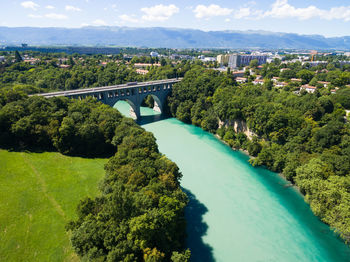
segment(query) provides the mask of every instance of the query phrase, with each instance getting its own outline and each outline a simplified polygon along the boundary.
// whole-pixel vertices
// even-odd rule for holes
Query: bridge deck
[[[45,93],[40,93],[34,95],[37,95],[47,97],[66,96],[79,95],[104,91],[110,91],[120,89],[143,87],[161,84],[176,83],[181,81],[183,79],[179,78],[174,78],[172,79],[160,80],[144,82],[133,82],[119,85],[109,86],[100,87],[88,88],[72,90],[62,91],[53,92]]]

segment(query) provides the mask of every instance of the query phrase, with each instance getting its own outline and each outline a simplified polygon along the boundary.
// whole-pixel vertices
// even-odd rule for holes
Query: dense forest
[[[87,260],[112,261],[187,261],[191,253],[184,250],[185,228],[184,209],[187,203],[187,198],[180,188],[181,173],[176,165],[159,152],[154,136],[140,127],[131,119],[123,117],[117,110],[90,99],[80,101],[61,98],[28,97],[21,92],[0,90],[0,147],[18,150],[43,151],[58,151],[64,154],[90,157],[103,156],[112,156],[105,167],[106,175],[100,187],[101,195],[94,199],[82,199],[77,209],[78,219],[69,223],[66,228],[71,232],[72,246],[80,257]]]
[[[254,85],[250,83],[237,85],[231,76],[197,66],[188,71],[182,81],[174,86],[172,95],[168,99],[171,113],[181,121],[199,126],[206,130],[217,134],[226,142],[234,148],[247,150],[253,158],[249,161],[254,165],[262,165],[274,171],[282,173],[286,178],[296,184],[305,196],[315,214],[332,227],[346,242],[350,241],[350,127],[345,109],[350,109],[350,88],[345,85],[350,83],[350,73],[347,68],[335,69],[327,74],[323,74],[322,78],[329,79],[340,87],[336,94],[332,94],[327,87],[318,88],[313,94],[305,91],[295,92],[296,88],[291,84],[283,88],[273,88],[269,79],[275,76],[280,76],[280,70],[284,65],[269,64],[263,67],[258,73],[266,77],[263,85]],[[289,70],[298,75],[308,83],[322,77],[315,73],[317,69],[309,70],[300,66],[299,70]],[[234,127],[238,122],[245,123],[253,135],[238,130]]]

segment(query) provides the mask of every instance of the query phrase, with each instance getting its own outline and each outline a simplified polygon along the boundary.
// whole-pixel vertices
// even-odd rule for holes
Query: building
[[[0,56],[0,62],[4,62],[5,61],[5,57],[4,56]]]
[[[216,60],[216,58],[214,57],[205,57],[205,58],[201,60],[204,62],[215,62]]]
[[[238,64],[238,55],[229,55],[228,60],[228,66],[231,68],[235,68],[239,67]]]
[[[281,79],[278,77],[274,77],[273,76],[272,81],[276,83],[277,82]]]
[[[233,63],[231,65],[229,62],[229,66],[235,68],[242,66],[248,66],[252,60],[256,60],[258,61],[258,65],[266,64],[267,58],[267,56],[265,55],[233,55],[234,57],[232,60]]]
[[[288,83],[286,82],[276,82],[274,86],[280,88],[282,88],[288,85]]]
[[[320,84],[324,86],[324,87],[328,87],[328,85],[332,84],[330,82],[322,81],[318,81],[318,84]]]
[[[234,80],[236,80],[236,82],[241,83],[246,83],[247,82],[247,78],[243,77],[238,77]]]
[[[234,71],[236,72],[232,72],[232,75],[235,77],[243,77],[245,75],[245,71]]]
[[[160,55],[156,52],[152,51],[151,53],[150,51],[150,56],[153,57],[157,57]]]
[[[141,75],[145,75],[150,71],[143,69],[136,69],[136,73]]]
[[[317,88],[318,87],[311,86],[307,84],[302,86],[301,85],[301,89],[303,89],[307,91],[309,93],[314,93]]]
[[[40,59],[36,58],[30,58],[28,57],[23,60],[23,61],[27,63],[31,63],[29,64],[34,65],[39,62],[40,62]]]
[[[160,66],[162,65],[158,63],[158,64],[143,63],[135,63],[134,66],[136,68],[144,68],[154,66]]]
[[[221,65],[228,64],[228,55],[218,55],[216,61],[217,59],[217,62]]]
[[[257,79],[252,82],[254,85],[263,85],[264,84],[264,80],[262,79]]]
[[[320,65],[326,65],[329,63],[326,61],[309,61],[305,62],[302,62],[302,65],[309,64],[310,67],[314,67]]]
[[[283,72],[291,70],[290,68],[284,68],[280,69],[280,72]]]
[[[258,64],[261,65],[266,63],[267,61],[267,56],[265,55],[253,55],[233,54],[228,54],[226,55],[218,55],[217,58],[218,64],[219,62],[222,66],[223,65],[227,63],[230,68],[237,68],[242,66],[248,66],[252,60],[258,60]]]
[[[72,66],[70,65],[62,64],[58,66],[61,68],[69,68]]]

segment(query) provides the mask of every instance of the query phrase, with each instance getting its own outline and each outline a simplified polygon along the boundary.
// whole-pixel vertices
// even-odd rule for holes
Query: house
[[[278,77],[273,77],[272,80],[274,82],[278,82],[280,78]]]
[[[4,56],[0,56],[0,62],[4,62],[5,61],[5,57]]]
[[[291,78],[290,81],[293,82],[302,82],[302,79],[295,78]]]
[[[61,68],[70,68],[71,66],[72,65],[68,65],[62,64],[58,66]]]
[[[262,79],[257,79],[252,82],[254,85],[263,85],[264,84],[264,80]]]
[[[300,86],[302,87],[300,88],[305,90],[309,93],[314,93],[317,88],[317,87],[312,86],[308,84],[302,86]]]
[[[324,87],[328,87],[328,86],[330,83],[331,82],[319,81],[318,80],[318,84],[320,84],[324,86]]]
[[[143,63],[135,63],[134,66],[136,68],[144,68],[152,66],[160,66],[162,65],[158,63],[158,64]]]
[[[273,85],[276,87],[280,88],[284,87],[288,85],[288,83],[284,82],[277,82]]]
[[[23,61],[27,63],[31,63],[29,64],[33,65],[37,63],[40,62],[40,59],[36,58],[25,58]]]
[[[150,71],[143,69],[136,69],[136,73],[138,74],[145,75]]]
[[[158,52],[152,51],[151,53],[150,51],[150,56],[153,57],[158,57],[159,56]]]
[[[280,72],[288,71],[292,69],[289,68],[284,68],[280,69]]]
[[[241,83],[246,83],[247,82],[247,78],[243,77],[236,77],[235,81],[236,79],[236,82]]]
[[[243,77],[245,75],[245,71],[234,71],[236,72],[232,72],[232,75],[235,77]]]
[[[262,76],[260,75],[256,75],[256,79],[262,79]]]

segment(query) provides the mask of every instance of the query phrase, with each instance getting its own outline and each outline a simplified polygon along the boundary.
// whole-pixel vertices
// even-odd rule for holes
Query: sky
[[[117,26],[140,27],[167,27],[200,29],[205,31],[220,30],[260,30],[304,34],[317,34],[330,37],[350,35],[350,0],[259,0],[253,1],[231,0],[212,1],[202,0],[167,0],[163,1],[143,0],[136,1],[132,0],[37,0],[30,1],[15,0],[0,0],[0,26],[17,27],[21,26],[40,27],[61,27],[76,28],[86,26]]]

